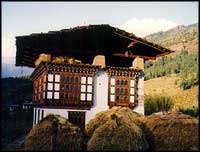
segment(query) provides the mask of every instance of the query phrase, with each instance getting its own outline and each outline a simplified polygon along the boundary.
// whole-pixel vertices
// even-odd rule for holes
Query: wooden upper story
[[[95,88],[94,78],[96,74],[99,70],[103,70],[107,73],[109,81],[108,82],[108,104],[110,107],[118,105],[133,108],[137,105],[138,101],[138,90],[137,85],[139,76],[143,75],[143,71],[138,69],[137,69],[110,67],[101,68],[100,66],[80,64],[57,63],[47,62],[41,62],[31,75],[31,77],[33,80],[33,100],[37,102],[41,106],[46,107],[78,109],[89,109],[92,107],[94,99],[94,86]]]

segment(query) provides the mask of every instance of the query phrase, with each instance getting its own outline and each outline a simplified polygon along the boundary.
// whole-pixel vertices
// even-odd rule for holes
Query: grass
[[[195,106],[193,107],[198,107],[198,86],[185,90],[184,90],[179,87],[175,83],[179,78],[177,75],[173,74],[172,75],[156,78],[148,80],[144,82],[144,89],[145,95],[164,95],[172,97],[172,98],[174,102],[174,106],[173,111],[177,111],[180,108],[189,108]]]

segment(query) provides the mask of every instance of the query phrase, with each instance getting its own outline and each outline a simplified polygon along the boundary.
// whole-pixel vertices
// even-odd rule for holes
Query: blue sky
[[[154,32],[163,31],[181,24],[186,25],[192,24],[198,22],[198,2],[2,2],[2,57],[11,56],[15,56],[16,52],[15,43],[15,36],[23,35],[27,35],[36,32],[47,32],[51,30],[58,30],[75,26],[89,24],[109,24],[113,26],[118,27],[127,31],[132,32],[138,36],[143,37]]]

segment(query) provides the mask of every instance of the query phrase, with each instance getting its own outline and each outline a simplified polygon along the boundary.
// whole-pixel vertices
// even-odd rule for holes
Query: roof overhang
[[[66,56],[75,58],[82,61],[83,63],[87,63],[92,64],[93,58],[97,55],[105,55],[106,59],[106,65],[111,66],[131,66],[133,59],[138,56],[143,58],[146,60],[153,60],[157,57],[163,56],[168,54],[173,51],[153,43],[149,42],[144,39],[135,36],[135,35],[119,29],[106,24],[101,25],[97,25],[79,26],[74,28],[59,30],[61,31],[50,31],[47,33],[41,33],[33,34],[25,36],[17,36],[16,39],[17,54],[16,55],[16,66],[22,66],[35,67],[35,62],[41,53],[50,54],[53,56]]]

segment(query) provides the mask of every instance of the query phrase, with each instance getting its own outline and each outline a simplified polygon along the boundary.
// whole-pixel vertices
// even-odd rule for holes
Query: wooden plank
[[[133,38],[126,36],[125,36],[116,32],[114,32],[115,34],[128,39],[134,41],[138,42],[153,48],[162,52],[164,52],[168,51],[168,54],[171,53],[171,50],[169,50],[158,45],[153,43],[151,44],[147,44],[151,42],[146,43],[136,39],[137,38]],[[157,45],[157,47],[156,47],[152,45]],[[164,51],[165,50],[167,51]]]
[[[132,42],[128,45],[128,49],[129,48],[136,44],[137,43],[139,42],[134,41]]]
[[[157,60],[156,59],[156,57],[145,56],[139,55],[130,55],[126,56],[125,54],[121,53],[113,53],[112,56],[116,56],[120,57],[131,58],[133,59],[137,57],[141,57],[145,59]]]

